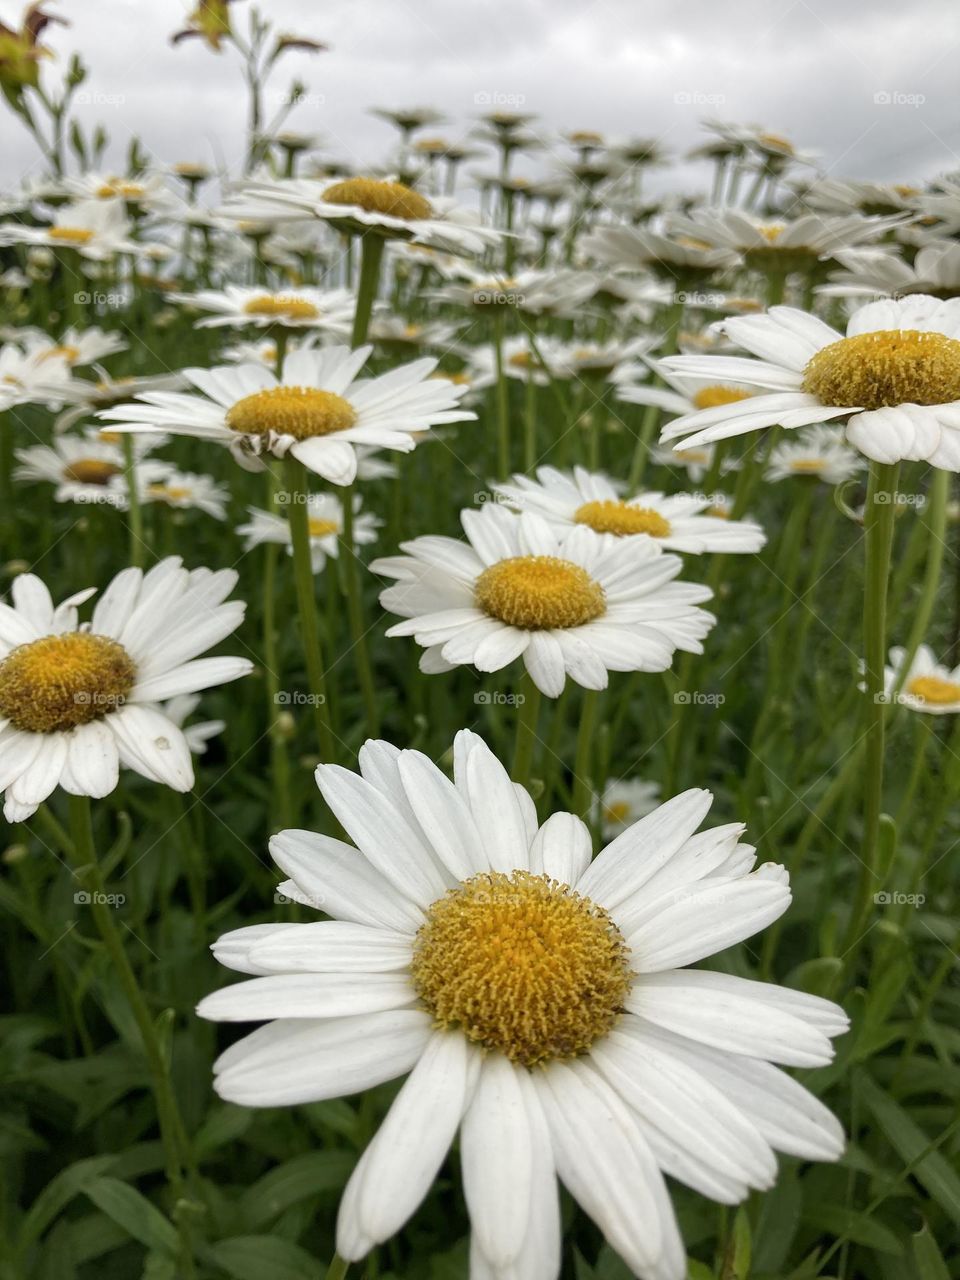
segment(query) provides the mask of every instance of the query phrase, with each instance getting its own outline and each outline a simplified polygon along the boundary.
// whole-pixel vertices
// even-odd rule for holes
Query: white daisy
[[[339,553],[339,539],[343,531],[343,505],[337,497],[328,493],[310,494],[307,508],[312,568],[315,574],[322,572],[328,557],[336,559]],[[249,511],[251,521],[237,526],[237,532],[245,538],[245,551],[265,543],[274,543],[287,546],[288,554],[292,554],[292,535],[289,521],[284,515],[251,507]],[[377,517],[362,512],[362,498],[356,493],[353,498],[354,516],[353,533],[355,547],[374,543],[381,522]]]
[[[911,265],[893,253],[880,250],[853,250],[836,254],[836,259],[843,269],[831,273],[826,284],[819,287],[817,293],[826,296],[855,297],[886,295],[902,297],[910,294],[921,293],[946,298],[960,296],[960,245],[953,241],[939,241],[924,245],[917,252]]]
[[[877,238],[901,224],[907,215],[895,215],[884,218],[865,218],[858,213],[833,217],[810,213],[791,219],[765,220],[735,208],[695,210],[690,216],[672,215],[668,220],[669,229],[675,234],[703,240],[715,247],[730,249],[742,254],[747,265],[766,270],[772,268],[795,269],[807,263],[811,268],[816,261],[833,257],[837,250],[848,249]]]
[[[321,290],[317,288],[295,287],[273,290],[227,284],[222,290],[201,290],[193,294],[171,293],[171,300],[196,310],[210,312],[196,322],[196,327],[248,326],[260,328],[278,326],[288,329],[324,330],[345,337],[349,336],[355,305],[354,294],[348,289]]]
[[[147,463],[137,468],[137,479],[141,504],[159,503],[180,510],[199,509],[218,520],[226,519],[226,505],[229,500],[229,490],[225,485],[206,474],[182,472],[164,463]]]
[[[616,394],[618,398],[630,403],[656,406],[673,415],[685,416],[699,410],[748,400],[763,389],[755,384],[749,385],[741,383],[718,383],[714,385],[704,385],[703,380],[679,375],[671,370],[662,360],[649,359],[645,362],[663,385],[646,382],[635,382],[625,379],[619,383]]]
[[[14,472],[14,479],[24,482],[45,482],[55,484],[54,500],[58,502],[95,503],[126,506],[125,458],[119,445],[100,440],[94,431],[83,436],[56,436],[51,445],[38,445],[15,450],[18,465]]]
[[[682,439],[684,449],[777,425],[790,429],[836,418],[847,418],[846,438],[858,451],[881,463],[920,459],[947,470],[960,470],[960,300],[942,301],[923,294],[867,304],[855,312],[848,323],[845,337],[814,316],[794,308],[774,307],[765,315],[729,319],[719,323],[726,334],[757,358],[670,356],[662,363],[673,372],[717,383],[727,378],[765,386],[769,392],[746,401],[712,407],[677,419],[665,428],[662,441]]]
[[[177,696],[162,704],[162,711],[172,722],[183,730],[184,736],[191,753],[195,755],[205,754],[209,740],[223,732],[226,727],[226,722],[221,720],[198,722],[191,725],[184,725],[185,721],[196,709],[200,701],[199,694],[184,694]]]
[[[142,248],[131,240],[133,228],[120,201],[85,200],[74,204],[65,205],[55,210],[53,223],[46,226],[29,226],[23,223],[5,222],[0,225],[0,245],[22,244],[74,250],[84,257],[96,260],[106,260],[118,253],[138,253]]]
[[[700,483],[713,469],[716,451],[716,447],[712,445],[704,445],[691,449],[673,449],[654,446],[650,451],[651,460],[656,463],[673,469],[680,467],[685,471],[693,483]],[[738,469],[740,464],[734,460],[723,459],[721,463],[721,473],[725,474],[730,471]]]
[[[937,662],[931,647],[920,644],[908,669],[904,672],[907,651],[901,647],[891,648],[889,652],[890,665],[884,669],[884,696],[889,700],[894,700],[914,711],[936,715],[960,713],[960,666],[950,668]]]
[[[193,786],[193,769],[184,735],[156,704],[179,694],[191,693],[236,679],[253,669],[249,659],[233,657],[197,658],[237,628],[245,613],[243,602],[223,603],[238,578],[234,571],[186,570],[177,556],[163,560],[147,573],[133,567],[118,573],[96,605],[90,623],[80,624],[76,607],[95,593],[93,589],[78,592],[55,609],[46,586],[32,574],[19,575],[11,585],[12,605],[0,605],[0,789],[6,793],[4,813],[9,822],[25,821],[59,785],[71,794],[101,797],[116,789],[120,764],[182,793]]]
[[[42,404],[49,408],[56,408],[74,396],[80,383],[72,378],[70,365],[63,354],[50,354],[45,358],[38,358],[36,354],[15,343],[8,343],[0,347],[0,411],[16,406],[30,404]]]
[[[725,247],[716,247],[700,237],[672,237],[650,229],[624,225],[594,227],[581,238],[579,246],[583,253],[600,263],[615,267],[647,268],[673,278],[684,272],[705,272],[739,266],[742,259],[737,252]]]
[[[183,375],[201,395],[143,392],[138,401],[103,412],[100,416],[117,424],[117,431],[168,431],[229,446],[235,458],[249,469],[262,468],[261,453],[282,457],[289,453],[310,470],[339,486],[352,483],[357,473],[357,445],[408,452],[416,446],[415,436],[438,424],[474,419],[476,415],[457,406],[465,389],[446,380],[430,378],[437,361],[423,358],[375,378],[356,378],[371,352],[370,345],[355,350],[341,347],[297,350],[285,358],[280,380],[262,364],[184,369]]]
[[[771,450],[765,472],[766,479],[776,482],[791,477],[811,477],[830,485],[840,485],[863,471],[866,465],[862,456],[844,443],[842,430],[826,425],[815,425],[798,431],[796,439],[781,442]]]
[[[559,531],[537,514],[515,515],[494,503],[460,513],[467,544],[448,537],[424,536],[400,545],[407,554],[374,561],[371,571],[398,580],[379,597],[384,608],[408,620],[390,627],[387,636],[413,636],[425,649],[420,669],[433,674],[469,664],[484,672],[499,671],[520,656],[537,687],[549,697],[558,697],[568,676],[588,689],[605,689],[609,671],[663,671],[669,668],[676,648],[698,654],[715,618],[697,607],[713,594],[705,585],[674,581],[683,566],[679,558],[662,552],[652,539],[623,541],[579,526]]]
[[[595,816],[599,818],[603,836],[608,839],[613,838],[658,807],[661,787],[657,783],[640,780],[625,781],[612,781],[605,787],[602,796],[596,797]]]
[[[75,199],[85,201],[100,201],[115,202],[132,210],[165,213],[176,203],[176,198],[168,188],[162,173],[142,174],[132,177],[103,173],[89,172],[77,177],[66,177],[63,181],[64,189]]]
[[[71,368],[89,365],[108,356],[128,349],[128,345],[118,333],[105,331],[97,327],[81,329],[70,327],[57,339],[50,338],[42,329],[33,328],[22,331],[17,339],[25,348],[28,354],[39,360],[62,357]]]
[[[920,207],[921,190],[916,186],[896,184],[881,184],[862,181],[820,178],[796,188],[802,202],[807,207],[824,209],[832,213],[845,213],[854,211],[864,214],[886,214],[899,211],[913,212]]]
[[[575,466],[572,476],[549,466],[538,467],[535,479],[518,473],[509,484],[495,484],[493,489],[517,510],[538,513],[560,532],[577,526],[620,538],[642,537],[668,550],[698,554],[705,552],[758,552],[767,541],[760,526],[751,522],[726,520],[703,514],[712,502],[706,495],[675,494],[670,496],[652,490],[624,499],[609,477]]]
[[[450,252],[482,253],[489,245],[499,242],[503,233],[483,225],[475,211],[459,206],[450,197],[427,196],[399,182],[364,177],[354,177],[332,183],[307,179],[249,182],[227,202],[224,212],[235,217],[269,221],[299,219],[312,215],[347,233],[360,234],[370,231],[385,237],[409,240]]]
[[[71,405],[58,416],[55,423],[55,432],[64,432],[94,411],[122,403],[144,391],[169,391],[178,390],[186,386],[184,378],[179,373],[114,378],[98,364],[95,368],[99,380],[75,379],[66,384],[62,399]],[[159,448],[165,440],[163,436],[152,435],[152,447]]]
[[[562,1241],[557,1178],[565,1185],[634,1274],[647,1280],[684,1280],[686,1259],[663,1174],[727,1205],[774,1184],[777,1149],[802,1159],[837,1160],[844,1149],[843,1131],[829,1110],[778,1067],[819,1067],[832,1059],[830,1039],[848,1028],[843,1009],[815,995],[718,972],[684,968],[750,937],[779,917],[791,902],[786,869],[768,862],[758,868],[737,822],[695,834],[711,806],[710,792],[694,789],[677,796],[622,833],[594,859],[586,825],[572,814],[554,813],[539,829],[534,805],[479,738],[465,730],[455,737],[453,782],[424,755],[372,740],[360,751],[360,775],[321,764],[317,784],[354,845],[307,831],[283,831],[271,841],[272,856],[289,877],[280,891],[334,918],[317,923],[256,925],[226,934],[213,947],[221,963],[253,977],[202,1000],[200,1016],[234,1022],[267,1021],[224,1052],[215,1065],[215,1089],[227,1102],[262,1107],[305,1104],[357,1092],[410,1073],[351,1176],[338,1211],[337,1249],[354,1262],[402,1228],[428,1193],[458,1133],[464,1192],[472,1226],[471,1276],[489,1279],[557,1280]]]

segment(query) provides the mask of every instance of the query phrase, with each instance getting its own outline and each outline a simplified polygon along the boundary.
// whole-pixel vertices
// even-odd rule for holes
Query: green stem
[[[361,251],[360,270],[351,342],[352,347],[356,348],[365,342],[378,289],[385,241],[381,236],[366,232],[360,239]]]
[[[312,571],[308,507],[309,490],[304,465],[288,453],[285,462],[290,510],[289,516],[293,549],[294,571],[301,636],[321,756],[326,763],[336,760],[334,737],[330,721],[323,662],[318,629],[314,576]]]
[[[346,590],[351,637],[364,704],[368,736],[377,737],[379,733],[379,711],[374,678],[366,640],[366,629],[364,623],[363,606],[354,536],[354,486],[350,485],[343,492],[343,528],[340,540],[340,552]]]
[[[585,690],[581,708],[581,719],[578,734],[575,759],[573,787],[573,811],[583,818],[588,815],[594,796],[593,780],[590,771],[590,765],[594,744],[594,728],[599,694],[593,690]]]
[[[263,658],[267,696],[267,715],[270,735],[271,769],[278,826],[285,827],[292,824],[289,760],[287,750],[287,738],[279,719],[282,677],[277,639],[276,608],[277,580],[276,570],[281,547],[276,543],[267,543],[264,549],[263,592]],[[268,472],[267,493],[267,509],[275,510],[276,480],[275,473],[271,468]]]
[[[143,567],[145,547],[142,510],[138,485],[133,436],[125,433],[122,438],[128,495],[128,522],[130,538],[130,564],[135,567]]]
[[[864,602],[864,651],[865,669],[864,718],[866,737],[863,797],[863,834],[861,850],[861,869],[855,907],[851,916],[846,948],[848,957],[852,957],[869,916],[876,871],[880,819],[882,807],[885,723],[885,709],[882,697],[886,651],[886,604],[894,526],[899,465],[872,462],[870,471],[864,519],[865,527],[866,578]]]
[[[347,1275],[350,1264],[337,1253],[335,1253],[332,1258],[326,1273],[325,1280],[342,1280]]]
[[[928,530],[927,559],[921,596],[913,615],[913,620],[893,693],[900,693],[915,655],[927,632],[936,599],[945,550],[947,504],[950,484],[950,472],[938,469],[934,472],[929,501],[921,516],[921,520]]]
[[[529,781],[534,749],[537,738],[538,719],[541,699],[541,692],[530,677],[528,671],[524,670],[518,687],[518,706],[516,722],[516,739],[512,773],[513,780],[526,786]]]
[[[510,445],[508,392],[503,357],[504,317],[501,308],[495,308],[493,319],[493,340],[497,378],[496,389],[497,439],[497,475],[499,480],[506,480],[510,473]]]

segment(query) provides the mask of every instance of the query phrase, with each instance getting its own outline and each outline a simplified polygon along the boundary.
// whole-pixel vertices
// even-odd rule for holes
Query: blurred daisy
[[[97,327],[80,330],[70,326],[57,340],[50,337],[42,330],[34,328],[22,331],[18,339],[29,355],[38,360],[62,358],[70,368],[92,364],[106,357],[128,349],[128,345],[118,333],[105,331]]]
[[[610,782],[604,789],[603,794],[596,799],[595,816],[599,817],[602,834],[606,839],[613,839],[641,818],[652,812],[659,804],[660,784],[639,780]]]
[[[699,410],[747,401],[762,389],[755,385],[724,383],[704,385],[702,379],[678,375],[661,360],[650,359],[646,363],[663,386],[648,382],[635,382],[625,379],[621,380],[616,393],[618,398],[630,403],[656,406],[673,415],[689,415]],[[647,371],[640,365],[638,371]]]
[[[76,200],[115,201],[133,211],[165,212],[175,203],[175,198],[169,189],[162,174],[141,174],[134,177],[129,177],[93,172],[89,172],[77,177],[68,177],[63,180],[64,189]]]
[[[187,385],[179,373],[113,378],[102,366],[96,365],[95,369],[98,376],[97,382],[85,379],[75,379],[68,384],[64,400],[71,405],[59,415],[55,423],[55,430],[62,433],[96,410],[105,408],[124,402],[143,391],[168,391],[177,390]],[[151,447],[160,448],[164,438],[153,435]]]
[[[187,726],[183,723],[193,714],[200,702],[200,696],[196,694],[182,694],[162,704],[162,713],[183,731],[184,737],[192,754],[199,755],[206,753],[208,741],[223,732],[226,727],[226,722],[219,720],[199,722]]]
[[[356,1262],[403,1227],[429,1191],[457,1137],[471,1230],[471,1276],[556,1280],[561,1268],[560,1180],[635,1275],[651,1280],[684,1280],[688,1265],[663,1174],[721,1203],[734,1204],[776,1180],[775,1149],[805,1159],[838,1160],[844,1133],[830,1111],[777,1066],[814,1067],[832,1061],[831,1039],[849,1026],[842,1008],[817,996],[716,971],[684,968],[747,939],[781,916],[791,902],[787,871],[774,863],[758,867],[737,823],[696,833],[712,805],[710,792],[694,789],[677,796],[626,830],[594,859],[586,825],[572,814],[554,813],[539,829],[534,805],[478,737],[464,730],[455,737],[453,782],[423,754],[371,740],[360,751],[360,776],[333,765],[317,768],[318,785],[353,845],[308,831],[283,831],[271,841],[272,856],[289,877],[280,891],[333,917],[316,923],[257,925],[228,932],[212,948],[220,962],[251,977],[205,998],[197,1011],[210,1020],[267,1023],[226,1049],[215,1065],[215,1089],[229,1103],[260,1107],[306,1104],[356,1092],[408,1075],[384,1120],[361,1157],[342,1196],[336,1246],[342,1258]]]
[[[862,455],[844,443],[842,430],[825,425],[815,425],[798,431],[798,439],[781,442],[771,450],[765,473],[767,480],[778,481],[794,476],[811,477],[830,485],[841,485],[864,470],[866,465]]]
[[[603,535],[625,538],[643,537],[668,550],[698,554],[706,552],[758,552],[767,541],[760,526],[750,522],[718,519],[704,513],[711,503],[705,495],[678,494],[669,496],[657,491],[644,492],[624,500],[609,477],[576,466],[571,475],[546,465],[537,469],[536,479],[520,474],[514,476],[510,484],[495,484],[493,489],[517,510],[538,513],[559,531],[579,526]]]
[[[179,727],[156,705],[161,701],[231,681],[251,671],[251,661],[234,657],[197,657],[232,633],[242,620],[245,606],[240,602],[223,603],[238,579],[234,571],[186,570],[177,556],[162,560],[146,574],[134,567],[117,574],[95,607],[90,623],[80,624],[76,607],[95,593],[92,589],[79,592],[55,608],[45,584],[31,574],[20,575],[11,585],[12,605],[0,605],[0,789],[5,792],[4,814],[9,822],[25,821],[59,785],[74,795],[105,796],[116,788],[120,764],[183,793],[194,785],[189,748]]]
[[[812,182],[803,184],[796,188],[804,206],[842,213],[854,211],[867,215],[876,214],[882,215],[900,211],[912,212],[918,209],[922,193],[920,189],[912,185],[888,184],[826,178],[820,178]]]
[[[764,269],[796,269],[833,256],[837,250],[848,249],[877,238],[901,224],[906,214],[882,218],[864,218],[860,214],[832,217],[811,213],[792,219],[785,218],[767,221],[736,209],[700,209],[686,217],[672,215],[668,222],[672,233],[701,239],[718,248],[727,248],[742,254],[748,266]]]
[[[619,225],[594,227],[580,239],[581,251],[603,265],[618,267],[647,268],[672,278],[684,272],[707,272],[741,265],[741,255],[726,247],[718,247],[699,237],[672,237],[646,228]]]
[[[895,701],[914,711],[937,715],[960,713],[960,666],[950,668],[937,662],[932,649],[926,645],[920,645],[908,668],[904,670],[907,652],[903,647],[892,647],[889,652],[890,665],[884,669],[884,694],[888,701]]]
[[[248,326],[261,328],[279,326],[288,329],[318,329],[332,332],[342,337],[349,336],[355,305],[354,293],[346,289],[290,288],[276,291],[227,284],[222,290],[201,290],[194,294],[174,293],[170,299],[196,310],[210,312],[196,322],[197,327]]]
[[[264,452],[283,458],[288,452],[308,469],[337,485],[351,484],[357,473],[356,445],[410,452],[416,445],[415,436],[438,424],[474,419],[476,415],[457,406],[465,388],[430,377],[437,361],[424,358],[374,378],[357,379],[372,349],[368,346],[353,350],[341,347],[297,350],[285,358],[280,380],[263,365],[222,366],[211,370],[188,368],[182,374],[200,395],[153,392],[141,393],[139,401],[102,412],[101,417],[116,424],[116,431],[167,431],[229,446],[237,461],[249,469],[261,469]]]
[[[343,507],[341,501],[332,494],[311,494],[307,506],[312,568],[314,574],[321,573],[328,557],[336,559],[339,553],[339,540],[343,530]],[[245,538],[244,549],[249,552],[253,547],[266,543],[274,543],[287,546],[288,554],[292,554],[292,536],[289,521],[286,516],[251,507],[249,511],[250,521],[237,526],[237,532]],[[375,542],[381,521],[373,515],[362,513],[362,498],[355,494],[353,498],[354,516],[353,532],[355,548]]]
[[[836,261],[845,269],[831,273],[827,282],[816,291],[823,296],[856,297],[886,295],[902,297],[909,294],[922,293],[945,299],[960,296],[960,245],[953,241],[925,244],[918,250],[911,265],[892,253],[879,250],[854,250],[836,255]]]
[[[118,253],[138,253],[142,248],[131,240],[133,228],[121,202],[89,200],[59,207],[56,211],[52,224],[45,226],[31,226],[21,223],[6,222],[0,225],[0,245],[21,244],[76,251],[83,257],[98,260],[106,260]]]
[[[72,378],[70,365],[62,354],[39,358],[32,352],[13,342],[0,346],[0,411],[16,406],[30,404],[42,404],[54,409],[76,394],[78,382]]]
[[[674,449],[659,447],[653,447],[650,452],[651,459],[656,463],[673,469],[682,468],[693,483],[700,483],[713,468],[716,450],[714,445],[705,445],[692,449]],[[739,463],[733,460],[722,459],[721,474],[739,468]]]
[[[117,445],[100,440],[95,432],[80,436],[61,436],[55,438],[50,446],[38,445],[14,450],[19,464],[14,471],[14,479],[23,482],[45,482],[55,485],[54,500],[58,502],[99,503],[124,507],[126,503],[125,461],[122,449]]]
[[[226,519],[226,505],[229,499],[229,489],[209,475],[180,471],[164,463],[147,463],[137,468],[137,478],[141,504],[159,503],[178,510],[197,509],[219,520]]]
[[[579,526],[561,531],[534,513],[515,514],[490,503],[479,512],[465,509],[460,516],[468,542],[430,535],[400,544],[405,555],[376,560],[370,570],[397,581],[380,595],[382,607],[408,620],[390,627],[387,636],[413,636],[425,649],[420,668],[431,675],[468,664],[483,672],[499,671],[520,657],[536,686],[549,697],[559,697],[567,676],[588,689],[605,689],[609,671],[664,671],[670,667],[676,648],[698,654],[715,618],[697,606],[713,594],[705,585],[674,581],[683,566],[679,558],[662,552],[653,539],[622,541]]]
[[[875,302],[859,308],[849,320],[845,337],[814,316],[794,308],[774,307],[765,315],[728,319],[719,323],[724,332],[758,359],[716,356],[673,356],[663,362],[672,372],[716,383],[727,378],[765,386],[768,393],[687,414],[666,426],[661,441],[682,439],[685,449],[777,425],[790,429],[840,417],[847,418],[846,438],[858,451],[877,461],[921,460],[948,470],[960,470],[960,300],[943,301],[921,294],[903,299]]]

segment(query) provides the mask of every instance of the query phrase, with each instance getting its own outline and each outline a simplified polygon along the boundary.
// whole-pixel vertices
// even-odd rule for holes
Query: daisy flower
[[[812,213],[795,218],[767,221],[736,209],[724,208],[698,210],[688,217],[672,215],[668,221],[672,233],[704,240],[717,248],[727,248],[742,254],[747,265],[763,269],[797,269],[834,256],[837,250],[848,249],[878,237],[900,225],[907,215],[895,215],[884,218],[865,218],[858,214],[833,217]]]
[[[640,819],[655,810],[659,803],[660,789],[659,784],[640,780],[626,781],[610,781],[596,801],[596,815],[599,819],[603,836],[608,839],[613,839]]]
[[[13,477],[20,482],[47,482],[55,485],[54,500],[58,502],[126,504],[125,461],[123,451],[118,445],[101,440],[95,431],[82,436],[56,436],[51,445],[38,445],[15,450],[18,465]]]
[[[704,385],[703,380],[676,374],[661,360],[647,359],[646,364],[663,386],[650,382],[636,382],[624,379],[618,384],[616,397],[628,403],[656,406],[673,415],[684,416],[700,410],[727,404],[734,404],[751,399],[762,389],[756,385],[721,383]],[[635,372],[647,372],[642,366],[637,366]]]
[[[166,212],[176,201],[162,174],[142,174],[135,177],[126,177],[102,173],[90,172],[74,178],[66,177],[63,181],[64,189],[75,199],[83,201],[102,201],[115,202],[133,211]]]
[[[250,469],[262,468],[261,454],[292,455],[310,471],[337,485],[350,485],[357,473],[357,445],[408,452],[416,446],[416,435],[435,425],[473,419],[477,416],[456,403],[466,389],[430,376],[438,362],[423,358],[374,378],[357,379],[372,349],[369,345],[355,350],[339,346],[317,350],[302,349],[286,355],[280,380],[262,364],[185,369],[182,374],[200,395],[145,391],[136,402],[108,410],[99,416],[116,424],[116,431],[168,431],[228,446],[238,462]]]
[[[139,253],[142,247],[130,240],[133,228],[120,201],[85,200],[75,204],[65,205],[56,210],[52,224],[47,226],[31,226],[21,223],[6,222],[0,225],[0,245],[20,244],[74,250],[84,257],[96,260],[106,260],[118,253]]]
[[[960,470],[960,300],[942,301],[923,294],[902,299],[876,302],[858,308],[848,323],[845,337],[813,315],[790,307],[774,307],[765,315],[721,320],[722,331],[757,358],[670,356],[662,363],[673,372],[716,383],[728,378],[766,386],[768,394],[701,410],[673,421],[663,432],[662,441],[682,439],[684,449],[777,425],[790,429],[840,417],[847,418],[846,439],[863,454],[881,463],[918,459],[947,470]]]
[[[184,722],[194,713],[201,699],[198,694],[184,694],[177,696],[162,704],[162,712],[176,725],[183,730],[184,737],[192,754],[197,755],[205,754],[209,740],[223,732],[226,727],[226,722],[221,720],[198,722],[187,726]]]
[[[227,202],[224,213],[243,219],[274,221],[312,217],[322,219],[344,233],[361,235],[369,231],[389,239],[409,240],[453,253],[481,254],[487,246],[499,242],[503,233],[483,225],[475,211],[458,206],[452,198],[426,195],[399,182],[367,177],[353,177],[331,183],[307,179],[249,182]]]
[[[229,489],[209,475],[189,472],[182,472],[165,463],[155,462],[139,466],[136,472],[141,504],[159,503],[178,510],[200,510],[219,520],[226,519],[226,505],[229,499]]]
[[[609,477],[575,466],[572,476],[548,465],[537,468],[536,479],[518,473],[510,484],[495,484],[492,488],[517,510],[539,514],[560,532],[579,526],[618,538],[643,537],[668,550],[699,554],[707,551],[757,553],[767,541],[760,526],[750,522],[719,519],[704,513],[712,501],[705,495],[678,494],[670,496],[652,490],[624,499]]]
[[[387,636],[413,636],[425,649],[420,668],[431,675],[468,664],[483,672],[499,671],[520,656],[536,686],[549,697],[559,697],[567,675],[587,689],[605,689],[609,671],[667,671],[677,649],[698,654],[715,618],[696,606],[712,597],[709,587],[675,580],[683,565],[679,557],[663,553],[652,539],[623,541],[579,526],[561,531],[535,513],[514,514],[492,503],[480,509],[460,512],[467,544],[448,537],[425,536],[400,544],[405,555],[376,560],[370,570],[397,581],[379,597],[384,608],[406,619],[387,630]]]
[[[864,470],[866,465],[861,455],[844,443],[842,430],[825,425],[815,425],[798,431],[796,440],[783,441],[771,450],[765,473],[767,480],[778,481],[795,476],[812,477],[829,485],[841,485]]]
[[[960,713],[960,666],[950,668],[938,662],[930,646],[921,644],[905,671],[907,652],[903,647],[892,647],[889,652],[890,665],[884,669],[884,696],[889,701],[895,701],[914,711],[937,715]]]
[[[648,228],[620,225],[594,227],[580,239],[581,251],[601,264],[616,267],[647,268],[673,279],[684,273],[700,273],[740,266],[741,256],[727,247],[717,247],[700,237],[671,237]]]
[[[117,574],[95,607],[90,623],[79,623],[77,607],[95,592],[83,590],[54,608],[47,586],[31,574],[18,575],[11,587],[12,605],[0,605],[0,789],[5,792],[4,814],[9,822],[25,821],[58,786],[75,795],[102,797],[116,789],[120,764],[182,793],[191,789],[194,778],[189,749],[180,728],[157,706],[160,701],[234,680],[253,669],[249,659],[234,657],[197,657],[236,629],[244,616],[243,602],[223,603],[238,579],[234,571],[185,570],[179,557],[169,557],[145,574],[133,567]]]
[[[673,469],[682,468],[693,483],[700,483],[710,472],[714,465],[716,450],[714,445],[705,445],[692,449],[673,449],[654,446],[650,451],[651,460],[656,463]],[[739,468],[739,463],[733,460],[723,459],[720,470],[723,474]]]
[[[32,328],[21,332],[18,340],[36,360],[62,357],[71,368],[92,364],[109,356],[128,349],[128,345],[118,333],[105,331],[97,327],[81,330],[70,326],[58,339],[53,339],[40,329]]]
[[[339,553],[339,540],[343,530],[343,505],[334,494],[310,494],[307,506],[312,568],[314,574],[321,573],[328,557],[336,559]],[[286,546],[288,554],[292,554],[292,534],[288,519],[283,515],[251,507],[249,511],[250,521],[237,526],[237,531],[245,540],[244,549],[249,552],[253,547],[267,543],[274,543]],[[353,533],[355,547],[375,542],[381,521],[371,514],[362,513],[362,498],[356,493],[353,497],[354,520]]]
[[[797,187],[797,192],[804,206],[823,209],[833,213],[846,213],[855,211],[865,215],[882,215],[898,212],[915,212],[920,204],[921,190],[915,186],[899,184],[883,184],[861,181],[821,178]]]
[[[193,294],[173,293],[170,300],[197,310],[210,312],[196,322],[196,327],[247,326],[262,328],[280,325],[286,329],[319,329],[333,332],[342,337],[349,336],[355,304],[354,294],[348,289],[323,290],[309,287],[287,288],[278,291],[227,284],[222,290],[201,290]]]
[[[819,287],[816,293],[826,296],[855,297],[886,295],[901,297],[916,293],[933,295],[944,299],[960,296],[960,245],[953,241],[940,241],[922,245],[911,264],[891,253],[880,250],[854,250],[834,255],[843,270],[831,273],[826,284]]]
[[[791,889],[783,866],[756,863],[738,822],[696,833],[711,807],[711,793],[696,788],[675,797],[623,832],[594,859],[586,825],[572,814],[556,813],[539,827],[534,804],[477,736],[462,730],[455,739],[453,782],[423,754],[371,740],[360,751],[360,776],[333,765],[317,768],[317,783],[352,844],[307,831],[283,831],[271,841],[272,856],[289,878],[279,891],[334,918],[316,923],[255,925],[226,934],[212,948],[220,962],[251,977],[203,999],[197,1012],[212,1020],[267,1023],[226,1049],[215,1065],[215,1089],[226,1102],[258,1107],[309,1104],[407,1077],[347,1183],[337,1219],[337,1250],[354,1262],[402,1228],[430,1190],[459,1131],[459,1153],[471,1229],[471,1276],[556,1280],[560,1273],[562,1236],[557,1180],[563,1183],[634,1274],[649,1280],[684,1280],[688,1265],[663,1174],[729,1205],[776,1181],[776,1149],[806,1160],[837,1160],[844,1149],[843,1132],[831,1112],[779,1067],[818,1067],[833,1059],[831,1039],[849,1026],[844,1010],[817,995],[690,966],[757,933],[788,909]]]
[[[44,359],[13,342],[0,346],[0,411],[20,405],[41,404],[53,409],[72,398],[82,384],[72,378],[70,365],[63,354],[50,354]]]
[[[114,378],[101,366],[95,365],[98,381],[75,379],[66,385],[66,392],[63,399],[71,405],[59,415],[55,423],[55,432],[64,432],[94,411],[123,403],[139,393],[149,391],[170,391],[179,390],[185,386],[185,381],[179,373]],[[154,435],[151,447],[160,447],[163,440]]]

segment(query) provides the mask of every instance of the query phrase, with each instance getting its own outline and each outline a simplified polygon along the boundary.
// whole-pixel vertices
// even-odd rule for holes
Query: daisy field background
[[[3,1280],[626,1280],[944,1280],[958,1273],[960,1106],[957,888],[960,781],[960,137],[954,103],[960,28],[950,5],[704,4],[432,3],[44,1],[0,10],[0,789],[3,799],[0,923],[8,995],[0,1021]]]

